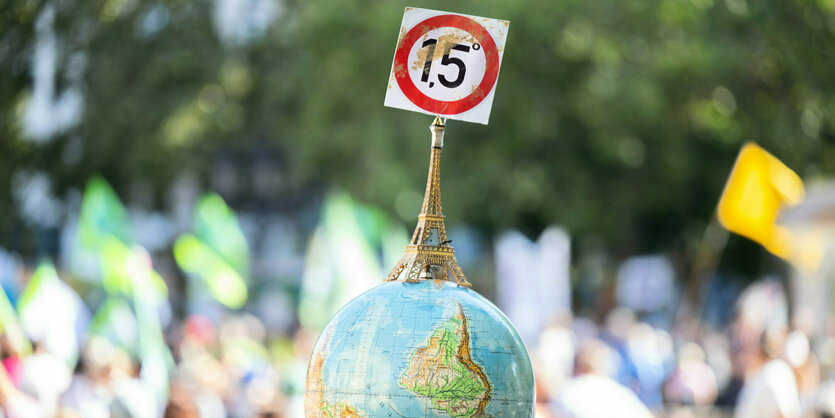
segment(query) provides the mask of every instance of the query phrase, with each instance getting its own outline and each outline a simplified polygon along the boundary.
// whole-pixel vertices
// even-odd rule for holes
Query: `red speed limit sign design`
[[[509,22],[505,21],[424,9],[407,8],[404,15],[390,76],[385,102],[386,106],[484,124],[488,122],[506,38]]]

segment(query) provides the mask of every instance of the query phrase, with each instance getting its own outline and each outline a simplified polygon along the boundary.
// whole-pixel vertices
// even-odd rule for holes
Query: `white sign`
[[[512,322],[526,344],[536,344],[539,340],[540,335],[549,322],[571,309],[571,293],[570,280],[571,248],[570,237],[564,229],[552,225],[542,233],[535,243],[516,230],[502,233],[494,243],[494,257],[496,265],[497,291],[499,306]]]
[[[616,295],[618,303],[635,311],[657,311],[673,307],[675,272],[671,263],[665,256],[659,255],[639,256],[629,258],[622,263],[618,269],[617,276]]]
[[[506,39],[509,22],[505,21],[418,8],[406,8],[403,18],[385,100],[385,106],[484,124],[488,122]]]

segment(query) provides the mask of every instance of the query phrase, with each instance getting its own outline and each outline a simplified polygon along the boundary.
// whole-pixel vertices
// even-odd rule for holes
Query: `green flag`
[[[124,243],[129,242],[129,226],[126,212],[119,199],[109,184],[102,178],[97,176],[88,182],[84,194],[79,219],[79,239],[82,246],[89,249],[96,250],[109,238],[115,238]]]
[[[156,390],[157,398],[164,403],[167,399],[170,372],[174,365],[173,358],[165,342],[158,312],[161,306],[167,302],[167,287],[161,276],[153,269],[151,257],[143,247],[130,245],[129,226],[125,209],[108,183],[98,176],[88,183],[81,209],[79,237],[83,246],[96,252],[99,259],[103,286],[110,296],[100,307],[93,319],[90,329],[90,334],[104,336],[113,344],[126,350],[142,363],[142,379],[148,381]],[[206,214],[209,219],[219,216],[216,209]],[[133,302],[133,310],[126,298]]]
[[[136,246],[129,250],[125,263],[130,283],[137,328],[138,344],[136,354],[142,365],[141,379],[149,383],[150,387],[154,388],[157,399],[164,404],[168,398],[168,385],[174,365],[173,358],[170,351],[166,345],[159,315],[159,308],[167,302],[167,289],[163,280],[153,268],[150,256],[144,248]]]
[[[17,303],[17,309],[23,327],[30,339],[41,343],[48,351],[62,359],[70,367],[74,367],[78,357],[80,346],[79,333],[83,333],[89,319],[87,308],[77,293],[68,285],[60,279],[51,261],[46,260],[41,262],[34,272]]]
[[[105,289],[112,294],[121,294],[135,298],[134,291],[144,292],[144,299],[152,298],[155,305],[167,297],[167,286],[162,278],[151,266],[150,256],[145,249],[139,246],[129,247],[113,237],[103,237],[99,252],[102,280]]]
[[[247,289],[246,280],[249,274],[249,249],[235,214],[226,204],[221,197],[215,194],[208,194],[202,198],[195,209],[194,234],[186,234],[178,238],[174,246],[174,254],[177,264],[185,271],[199,277],[206,283],[209,292],[215,300],[230,308],[237,309],[243,306],[247,299]]]
[[[152,269],[134,268],[138,266],[130,260],[137,254],[144,254],[139,258],[146,258],[150,266],[150,258],[142,247],[130,247],[129,225],[126,211],[118,197],[108,183],[102,177],[94,177],[86,187],[81,209],[79,224],[79,242],[85,248],[94,251],[99,260],[102,283],[108,294],[120,294],[132,297],[135,288],[144,289],[154,294],[156,299],[164,298],[167,294],[167,288],[163,279]]]
[[[187,234],[177,239],[174,246],[174,253],[177,264],[185,271],[199,276],[207,283],[209,291],[214,299],[226,306],[235,309],[242,307],[245,303],[247,298],[247,288],[243,277],[222,257],[216,251],[193,235]]]
[[[103,337],[115,346],[123,349],[133,356],[137,356],[138,332],[138,326],[136,318],[129,303],[123,297],[117,296],[109,296],[99,307],[94,316],[90,325],[89,332],[90,335]]]
[[[197,237],[225,259],[227,263],[245,278],[249,276],[249,249],[247,243],[235,214],[219,195],[212,193],[205,196],[200,200],[195,210],[194,227],[194,233]]]
[[[148,292],[141,289],[135,289],[134,305],[138,329],[138,346],[136,354],[142,365],[140,379],[149,383],[149,387],[154,388],[155,395],[163,404],[167,401],[171,372],[175,366],[173,357],[164,340],[164,336],[158,312],[159,303],[154,303],[153,298],[157,297],[152,292]],[[148,295],[152,298],[148,303],[143,301]]]
[[[152,260],[150,254],[142,246],[135,246],[129,250],[125,264],[129,279],[130,279],[131,293],[134,299],[146,305],[152,305],[156,307],[167,302],[168,290],[163,278],[153,269]]]
[[[385,253],[387,259],[391,258],[392,248],[399,243],[399,256],[408,240],[406,233],[389,221],[383,212],[369,206],[355,203],[345,192],[332,192],[326,198],[323,206],[321,219],[312,236],[306,252],[299,310],[299,318],[304,327],[315,330],[321,329],[338,309],[351,299],[381,282],[383,278],[380,253]]]
[[[132,287],[130,273],[128,269],[128,260],[130,256],[130,249],[121,241],[113,236],[102,236],[99,240],[98,253],[101,277],[103,286],[108,293],[117,294],[131,295]]]
[[[12,346],[21,354],[27,354],[31,352],[31,346],[24,334],[18,318],[14,309],[4,290],[0,288],[0,335],[5,334],[7,335]]]

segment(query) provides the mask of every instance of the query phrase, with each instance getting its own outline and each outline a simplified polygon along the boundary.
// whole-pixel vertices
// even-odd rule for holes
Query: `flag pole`
[[[683,296],[685,303],[680,304],[676,316],[677,320],[685,319],[688,312],[695,319],[698,329],[700,327],[707,297],[702,300],[700,291],[704,280],[707,285],[708,293],[713,283],[718,266],[727,244],[729,233],[719,222],[717,211],[714,210],[710,221],[706,227],[697,249],[695,258],[685,284],[685,291]]]

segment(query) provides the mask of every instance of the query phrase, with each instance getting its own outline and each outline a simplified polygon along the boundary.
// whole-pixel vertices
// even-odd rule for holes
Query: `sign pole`
[[[444,280],[454,281],[460,286],[471,287],[456,259],[452,242],[447,236],[441,202],[440,169],[440,160],[443,147],[443,138],[445,126],[443,118],[437,114],[429,128],[432,133],[430,163],[425,195],[414,233],[401,258],[396,264],[385,281],[395,281],[402,277],[406,282],[417,283],[421,279]]]

